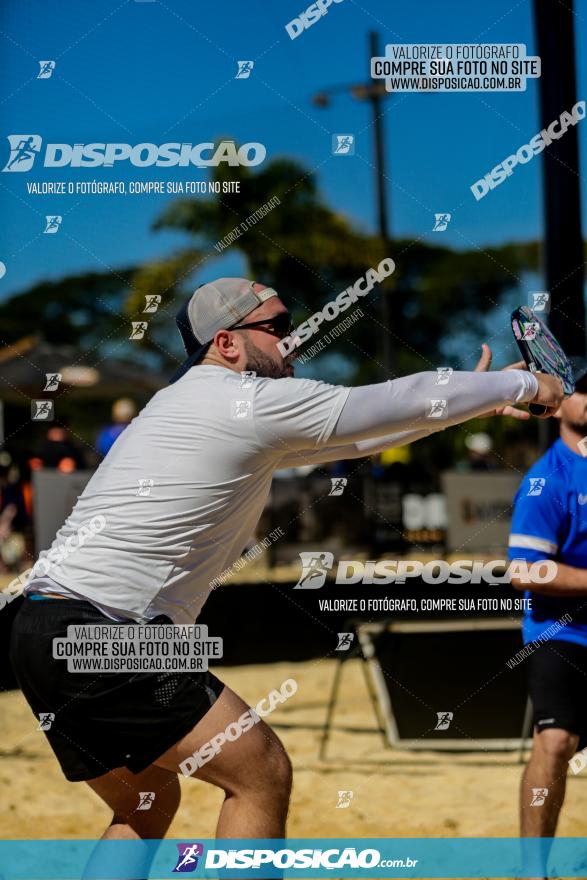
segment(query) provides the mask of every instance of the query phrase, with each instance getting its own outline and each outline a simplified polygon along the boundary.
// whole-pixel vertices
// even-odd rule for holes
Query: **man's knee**
[[[275,786],[278,791],[289,798],[290,791],[291,792],[293,773],[291,761],[281,742],[276,737],[276,741],[271,747],[266,769],[266,774],[271,785]]]
[[[567,764],[577,750],[579,739],[577,735],[565,730],[557,728],[549,728],[535,734],[533,749],[540,753],[541,757],[550,764],[555,765],[560,765]]]
[[[250,774],[248,774],[248,785],[245,781],[245,787],[251,786],[273,794],[280,800],[289,799],[292,783],[292,765],[285,749],[278,737],[265,723],[262,722],[256,727],[254,745],[251,741],[251,751],[248,756],[250,761]]]

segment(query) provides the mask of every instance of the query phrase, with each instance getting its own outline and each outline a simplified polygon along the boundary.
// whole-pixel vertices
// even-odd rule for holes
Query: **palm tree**
[[[173,202],[157,219],[154,229],[173,229],[188,233],[194,244],[163,260],[147,264],[136,273],[126,304],[127,312],[139,312],[148,294],[162,294],[166,318],[178,308],[172,299],[196,287],[198,272],[230,249],[244,257],[247,275],[275,287],[299,321],[305,319],[388,255],[396,261],[396,273],[359,304],[366,316],[344,335],[344,355],[356,366],[355,375],[364,382],[382,377],[377,345],[381,330],[377,301],[379,295],[392,295],[392,314],[400,312],[404,338],[394,337],[393,319],[390,330],[400,373],[426,368],[440,356],[442,339],[457,322],[473,325],[480,313],[492,311],[504,290],[516,284],[519,272],[538,265],[537,245],[510,245],[500,249],[473,250],[458,254],[447,248],[410,240],[394,242],[389,255],[378,236],[359,231],[350,219],[332,209],[320,195],[314,174],[295,161],[277,157],[258,170],[220,166],[213,171],[212,180],[222,190],[224,182],[238,180],[239,192],[229,192],[207,198],[183,198]],[[262,205],[277,205],[248,229],[247,221]],[[226,248],[222,243],[234,230],[241,231]]]
[[[381,328],[377,298],[382,295],[392,296],[390,333],[399,374],[430,368],[435,364],[470,365],[470,361],[455,363],[455,332],[465,327],[474,334],[485,316],[498,311],[496,322],[509,334],[507,309],[500,307],[504,291],[516,287],[522,272],[538,268],[539,248],[536,243],[510,244],[497,248],[476,248],[458,253],[445,246],[409,239],[392,241],[386,254],[380,238],[358,229],[352,220],[329,206],[319,192],[315,175],[298,162],[278,157],[257,168],[218,166],[210,179],[221,192],[209,197],[181,198],[171,203],[157,219],[153,229],[174,229],[187,234],[189,243],[167,258],[109,273],[88,273],[34,286],[0,305],[4,345],[30,333],[30,315],[35,314],[49,342],[77,344],[103,354],[115,348],[117,357],[127,355],[164,374],[171,371],[182,355],[179,337],[173,330],[173,318],[181,300],[198,285],[204,267],[209,278],[211,264],[229,251],[238,253],[245,261],[244,273],[277,289],[299,322],[307,318],[388,255],[397,263],[394,274],[357,304],[365,314],[320,357],[320,373],[337,382],[345,360],[345,381],[376,381],[382,374],[378,356]],[[140,342],[128,342],[130,320],[149,320],[148,331]],[[145,296],[162,297],[157,313],[145,315]],[[239,192],[222,192],[224,183],[239,182]],[[242,232],[228,247],[222,243],[235,228]],[[274,206],[255,223],[254,215],[262,206]],[[336,352],[336,366],[328,373],[330,354]]]

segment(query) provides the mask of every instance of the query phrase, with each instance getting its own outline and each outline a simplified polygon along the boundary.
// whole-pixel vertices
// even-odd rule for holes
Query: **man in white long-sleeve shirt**
[[[86,487],[51,548],[37,562],[13,628],[12,661],[23,691],[35,713],[54,713],[54,721],[46,733],[68,780],[85,780],[115,812],[105,837],[163,837],[179,803],[178,770],[218,733],[231,729],[249,710],[248,705],[210,673],[157,674],[95,673],[90,678],[67,672],[64,661],[52,659],[51,639],[65,634],[68,623],[112,625],[147,621],[193,623],[209,594],[214,578],[236,561],[263,511],[275,469],[366,456],[393,445],[400,445],[484,413],[535,400],[554,412],[563,396],[557,379],[514,369],[497,373],[455,372],[440,390],[432,371],[374,385],[350,388],[294,377],[291,358],[282,356],[278,343],[292,331],[290,315],[274,289],[242,279],[220,279],[199,288],[177,317],[188,358],[170,385],[158,393],[119,438]],[[289,759],[274,732],[256,716],[254,725],[200,766],[196,776],[223,789],[226,794],[218,825],[219,837],[284,837],[291,777]],[[429,419],[431,399],[446,399],[445,418]],[[151,810],[137,811],[139,791],[156,793]],[[72,541],[89,522],[101,525],[71,551]]]

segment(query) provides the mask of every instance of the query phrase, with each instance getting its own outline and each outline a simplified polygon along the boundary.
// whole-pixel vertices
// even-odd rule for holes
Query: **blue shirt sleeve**
[[[515,498],[509,541],[509,559],[525,559],[532,562],[544,559],[555,559],[567,532],[565,523],[568,515],[564,481],[551,476],[541,477],[535,472],[531,471],[524,479]]]
[[[100,455],[105,456],[108,452],[113,444],[117,436],[114,432],[114,426],[108,426],[99,432],[96,443],[96,448]]]

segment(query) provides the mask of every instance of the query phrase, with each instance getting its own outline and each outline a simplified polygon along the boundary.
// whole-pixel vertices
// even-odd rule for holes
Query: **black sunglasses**
[[[256,328],[276,336],[280,339],[292,334],[295,329],[290,312],[283,312],[271,317],[260,321],[237,325],[227,328],[231,330]]]

